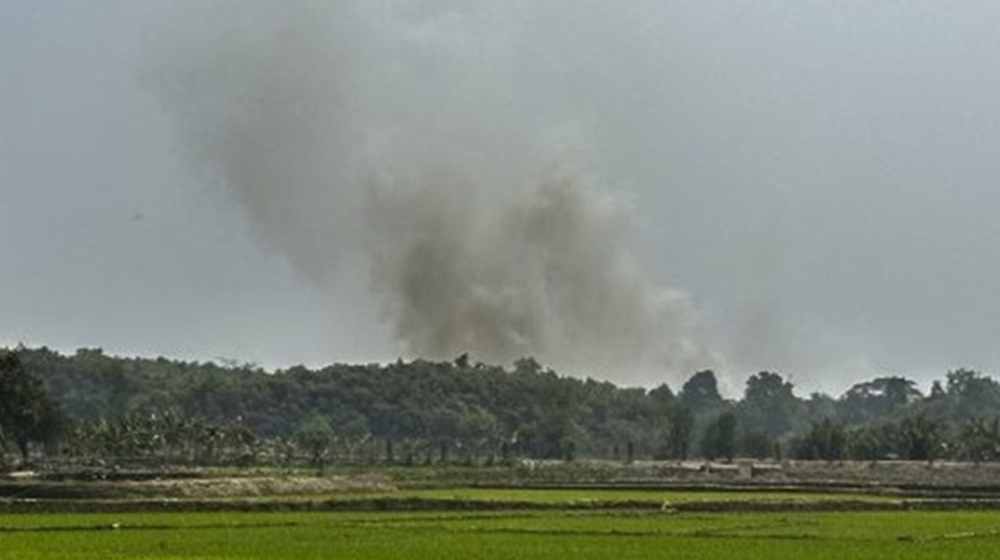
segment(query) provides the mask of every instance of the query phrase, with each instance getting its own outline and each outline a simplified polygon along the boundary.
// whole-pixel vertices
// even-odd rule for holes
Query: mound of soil
[[[124,491],[135,496],[185,498],[220,498],[331,494],[336,493],[389,492],[397,489],[387,478],[374,476],[348,477],[341,476],[319,477],[291,476],[293,477],[240,477],[136,481],[121,483]]]
[[[0,482],[0,498],[16,500],[109,500],[160,498],[187,499],[251,498],[271,496],[312,495],[389,492],[397,489],[386,477],[374,476],[340,476],[318,477],[294,476],[250,477],[156,478],[116,480],[65,480],[27,479]]]

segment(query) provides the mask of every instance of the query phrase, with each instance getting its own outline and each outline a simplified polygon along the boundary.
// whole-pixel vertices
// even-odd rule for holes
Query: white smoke
[[[180,142],[191,159],[246,209],[258,233],[315,283],[333,288],[345,255],[360,255],[370,268],[371,288],[383,305],[379,311],[414,356],[438,359],[469,353],[477,360],[505,363],[529,355],[559,369],[628,381],[682,377],[717,360],[701,340],[692,306],[683,292],[659,287],[649,280],[629,250],[629,215],[619,198],[586,169],[586,123],[567,114],[567,107],[536,91],[538,84],[527,79],[526,28],[535,9],[530,2],[235,1],[173,5],[149,63],[148,80],[178,124]]]

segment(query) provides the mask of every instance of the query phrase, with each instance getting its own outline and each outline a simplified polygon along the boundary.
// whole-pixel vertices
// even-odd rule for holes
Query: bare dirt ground
[[[341,476],[313,477],[299,476],[279,477],[270,476],[266,477],[235,477],[192,479],[170,479],[120,483],[125,486],[126,491],[134,495],[188,498],[264,497],[269,496],[309,495],[347,493],[358,493],[389,492],[395,490],[395,486],[386,477],[372,476],[349,477]]]
[[[288,496],[331,495],[345,493],[382,493],[394,491],[396,487],[387,477],[378,475],[342,476],[179,476],[169,473],[157,478],[147,473],[138,473],[134,479],[104,480],[77,480],[69,479],[51,480],[41,477],[18,475],[0,482],[0,499],[17,500],[32,499],[36,500],[57,499],[64,500],[161,498],[182,499],[254,498],[273,496]]]

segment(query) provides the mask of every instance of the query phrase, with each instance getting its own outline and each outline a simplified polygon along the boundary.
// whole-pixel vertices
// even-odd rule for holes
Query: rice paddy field
[[[863,559],[996,558],[1000,552],[1000,511],[959,509],[946,511],[908,509],[903,501],[888,497],[775,491],[759,492],[714,492],[619,490],[452,489],[406,490],[395,496],[369,495],[369,504],[423,503],[419,510],[405,511],[296,511],[282,508],[296,503],[288,500],[267,511],[153,511],[0,513],[0,558],[23,559],[401,559],[471,558],[484,559],[595,559],[840,558]],[[683,507],[693,504],[723,505],[703,511]],[[862,508],[828,508],[823,505],[860,504]],[[425,507],[450,503],[453,507]]]

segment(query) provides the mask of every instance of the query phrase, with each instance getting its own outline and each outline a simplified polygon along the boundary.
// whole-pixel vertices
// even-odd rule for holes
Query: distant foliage
[[[13,444],[20,453],[24,461],[28,459],[31,444],[47,444],[55,440],[62,426],[62,421],[58,408],[50,398],[42,381],[23,367],[20,356],[15,352],[0,350],[0,441],[6,447]]]
[[[802,399],[791,382],[772,371],[749,376],[741,400],[724,399],[713,371],[696,372],[675,394],[665,383],[651,389],[619,387],[609,382],[560,376],[528,357],[507,368],[476,363],[464,354],[452,362],[403,361],[382,365],[333,365],[316,370],[300,366],[269,372],[252,365],[183,362],[165,359],[116,358],[95,349],[81,349],[69,357],[45,348],[2,352],[2,431],[9,448],[27,453],[33,445],[38,450],[62,436],[62,453],[99,461],[123,458],[182,463],[250,463],[265,458],[323,466],[340,462],[364,464],[390,460],[398,464],[460,463],[479,464],[523,458],[548,459],[606,458],[620,461],[791,457],[816,460],[955,459],[982,461],[1000,460],[1000,385],[990,377],[971,370],[954,370],[925,397],[906,377],[885,376],[855,385],[838,398],[816,393]]]
[[[800,459],[833,461],[846,459],[848,449],[848,440],[847,433],[842,425],[828,418],[827,418],[819,422],[815,422],[810,425],[808,432],[794,443],[794,455]]]
[[[736,452],[736,429],[738,420],[734,412],[726,411],[721,414],[708,425],[703,438],[701,447],[703,456],[709,459],[724,459],[731,462]]]

